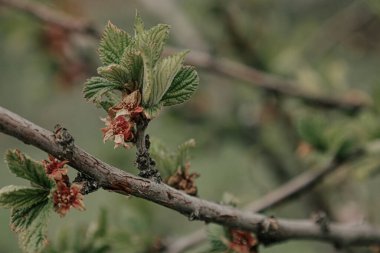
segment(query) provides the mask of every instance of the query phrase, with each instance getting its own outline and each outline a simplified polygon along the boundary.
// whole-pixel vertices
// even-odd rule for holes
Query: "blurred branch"
[[[374,244],[380,244],[380,230],[371,226],[362,224],[329,224],[329,231],[327,232],[314,222],[307,220],[299,220],[279,219],[249,212],[242,211],[237,209],[190,196],[182,192],[172,188],[162,183],[157,183],[153,181],[135,176],[110,165],[94,157],[75,145],[67,152],[55,139],[53,133],[5,109],[0,106],[0,132],[17,138],[25,143],[30,144],[58,158],[68,160],[70,165],[77,170],[88,175],[97,180],[102,188],[126,195],[131,195],[148,200],[169,208],[189,217],[230,227],[235,227],[254,232],[261,243],[265,245],[293,239],[307,239],[328,242],[338,246],[359,245],[367,246]]]
[[[55,25],[72,32],[80,33],[96,37],[100,37],[98,30],[90,23],[83,20],[79,20],[72,17],[64,13],[53,9],[49,7],[34,1],[18,0],[0,0],[0,5],[7,6],[14,9],[22,11],[36,18],[37,18],[43,22]]]
[[[187,57],[186,62],[216,73],[246,82],[255,87],[271,92],[291,97],[297,98],[310,105],[326,109],[337,109],[348,112],[355,112],[359,110],[371,106],[368,101],[361,99],[346,99],[334,97],[322,94],[315,94],[300,88],[295,82],[283,80],[273,75],[234,61],[224,58],[220,58],[214,57],[209,53],[197,51],[192,51]],[[39,3],[22,0],[0,0],[0,4],[25,12],[44,22],[52,23],[70,31],[82,33],[91,36],[95,38],[99,38],[100,34],[96,28],[91,24],[74,18],[64,13],[57,11]],[[165,54],[172,53],[178,49],[170,48],[165,51]]]
[[[293,179],[246,206],[245,209],[255,213],[263,212],[268,209],[282,204],[292,199],[297,196],[307,193],[311,190],[327,176],[345,164],[354,160],[361,158],[366,152],[362,149],[357,149],[353,151],[343,159],[334,158],[328,165],[317,170],[309,170],[299,175]],[[180,253],[190,248],[192,248],[206,241],[207,237],[203,228],[194,232],[181,238],[176,239],[173,243],[167,246],[167,253]],[[367,145],[370,149],[373,145],[372,143]]]

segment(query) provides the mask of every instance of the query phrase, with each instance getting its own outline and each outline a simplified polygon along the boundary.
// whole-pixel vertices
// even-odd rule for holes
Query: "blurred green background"
[[[200,197],[220,202],[225,192],[231,193],[239,199],[241,206],[258,198],[301,172],[324,165],[339,144],[348,139],[359,145],[374,141],[380,137],[379,111],[380,107],[380,5],[378,0],[357,1],[301,0],[276,1],[272,0],[208,0],[145,0],[111,1],[89,0],[81,1],[67,0],[62,1],[36,1],[79,18],[91,21],[98,27],[103,27],[108,20],[128,31],[132,31],[135,9],[139,10],[148,27],[157,23],[169,23],[172,27],[169,45],[176,47],[207,52],[216,57],[225,57],[276,75],[284,79],[295,80],[303,90],[353,100],[360,99],[370,102],[371,106],[355,114],[318,108],[304,104],[297,99],[271,94],[244,82],[199,69],[200,83],[198,91],[190,102],[164,111],[149,127],[148,134],[173,148],[192,137],[198,143],[192,154],[192,170],[201,174],[198,183]],[[104,126],[99,118],[105,116],[104,112],[85,102],[81,92],[85,79],[93,75],[99,62],[96,55],[97,41],[78,34],[69,35],[39,21],[20,11],[5,7],[0,3],[0,105],[48,129],[59,123],[66,127],[75,138],[75,142],[92,154],[113,165],[135,174],[137,170],[134,166],[134,150],[113,149],[113,143],[103,144],[100,128]],[[187,218],[175,212],[140,199],[130,198],[100,190],[85,197],[86,212],[71,211],[64,219],[53,217],[49,226],[49,239],[54,246],[62,228],[70,233],[96,220],[102,208],[107,210],[111,230],[119,235],[113,238],[120,241],[110,252],[142,252],[154,238],[178,237],[204,226],[202,222],[189,222]],[[267,212],[279,217],[294,218],[309,218],[313,211],[324,210],[334,221],[379,223],[379,158],[376,154],[345,166],[305,196]],[[261,252],[339,252],[331,246],[321,243],[292,241],[266,248],[262,248]],[[9,210],[0,209],[0,252],[19,252],[16,235],[8,228]],[[0,133],[0,155],[10,148],[17,148],[36,159],[47,159],[45,153]],[[5,164],[1,163],[0,186],[25,183],[10,174]],[[369,249],[355,249],[349,252],[369,252]]]

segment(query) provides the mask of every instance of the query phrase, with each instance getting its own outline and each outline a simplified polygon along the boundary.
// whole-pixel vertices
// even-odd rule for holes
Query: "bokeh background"
[[[233,194],[242,206],[249,203],[300,173],[325,165],[341,142],[350,139],[358,146],[376,141],[380,136],[379,111],[380,107],[380,5],[378,0],[355,1],[305,0],[276,1],[272,0],[190,0],[127,0],[38,1],[29,0],[64,12],[76,18],[93,22],[100,30],[109,21],[132,33],[135,10],[138,9],[148,28],[158,22],[172,25],[169,46],[205,52],[216,58],[227,58],[272,74],[283,80],[295,80],[297,87],[311,93],[337,97],[349,101],[364,101],[371,105],[356,112],[328,109],[306,104],[297,99],[265,91],[252,84],[211,71],[199,68],[200,86],[192,100],[185,104],[164,110],[160,117],[152,122],[148,131],[151,136],[165,143],[170,149],[193,137],[198,144],[192,153],[191,169],[201,175],[197,182],[200,197],[215,201],[221,201],[225,193]],[[66,127],[75,138],[75,142],[89,152],[109,163],[132,173],[137,173],[134,163],[134,150],[113,149],[113,143],[103,144],[100,128],[104,125],[99,119],[106,114],[84,100],[81,93],[85,79],[95,74],[99,61],[96,54],[97,40],[80,34],[69,34],[53,26],[41,22],[22,11],[7,7],[0,0],[0,105],[48,129],[59,123]],[[158,238],[175,238],[205,226],[202,222],[191,221],[178,213],[140,199],[130,198],[100,190],[85,197],[86,212],[71,211],[63,220],[54,215],[49,226],[49,238],[53,247],[61,240],[62,233],[84,240],[86,226],[97,219],[102,210],[106,210],[113,247],[111,252],[142,252]],[[329,214],[331,220],[350,222],[366,221],[375,225],[380,223],[380,199],[379,156],[375,154],[344,166],[310,192],[295,200],[269,210],[268,214],[289,218],[309,218],[312,213],[321,210]],[[344,252],[322,243],[292,241],[262,249],[263,253],[290,252]],[[16,235],[9,230],[9,210],[0,209],[0,252],[19,252]],[[0,133],[0,155],[10,148],[17,148],[36,159],[46,159],[46,153]],[[9,173],[4,162],[0,162],[0,186],[25,183]],[[207,244],[188,252],[207,252]],[[346,252],[369,252],[369,249],[354,249]]]

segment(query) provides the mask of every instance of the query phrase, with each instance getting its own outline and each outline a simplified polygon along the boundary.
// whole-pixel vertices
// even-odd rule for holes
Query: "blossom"
[[[69,210],[72,206],[73,207],[81,211],[85,210],[85,207],[83,201],[83,196],[80,192],[82,187],[81,185],[75,183],[73,184],[69,187],[62,181],[58,181],[57,184],[57,189],[54,191],[53,196],[53,200],[55,211],[61,215],[59,216],[64,216]]]
[[[133,123],[129,122],[124,116],[118,116],[112,120],[110,116],[106,117],[108,118],[102,120],[106,123],[106,127],[101,129],[103,133],[103,140],[104,142],[109,139],[113,139],[115,143],[115,148],[121,145],[125,147],[129,147],[126,143],[132,140],[134,136],[133,131]]]
[[[257,241],[253,234],[250,232],[237,229],[230,229],[230,234],[231,238],[228,247],[234,251],[240,253],[256,253],[257,251],[258,242]]]
[[[45,169],[45,171],[49,178],[51,178],[57,181],[63,180],[62,179],[62,177],[66,175],[67,175],[68,170],[64,166],[69,162],[65,160],[64,161],[60,161],[51,155],[49,155],[48,158],[50,160],[43,160],[42,162]]]

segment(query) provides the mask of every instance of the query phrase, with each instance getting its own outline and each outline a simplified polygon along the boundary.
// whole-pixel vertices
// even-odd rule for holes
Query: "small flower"
[[[235,252],[240,253],[256,253],[257,251],[258,242],[252,233],[250,232],[237,229],[230,229],[229,231],[231,239],[230,240],[228,247]]]
[[[122,101],[118,104],[109,109],[109,114],[115,116],[113,117],[123,116],[127,116],[131,118],[132,119],[142,112],[143,110],[144,109],[140,106],[141,100],[141,96],[140,92],[137,90],[130,94],[126,95],[123,96]]]
[[[103,136],[103,140],[104,142],[109,139],[113,139],[115,143],[115,148],[121,145],[125,147],[128,147],[127,141],[128,142],[132,140],[134,136],[133,131],[133,123],[129,122],[124,116],[117,116],[116,118],[112,119],[108,116],[107,118],[102,120],[106,123],[106,128],[102,128]]]
[[[63,176],[67,175],[68,170],[64,166],[69,162],[65,160],[64,161],[60,161],[51,155],[49,155],[48,158],[50,160],[43,160],[42,162],[45,169],[45,171],[49,178],[51,178],[57,181],[58,181],[62,180]]]
[[[73,184],[69,187],[63,182],[58,180],[57,184],[57,188],[53,194],[53,200],[55,211],[61,215],[59,216],[64,216],[69,210],[72,206],[73,207],[81,211],[85,210],[85,207],[83,201],[83,195],[80,193],[82,186],[78,184]]]

